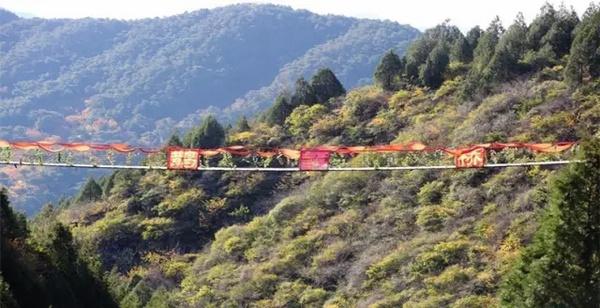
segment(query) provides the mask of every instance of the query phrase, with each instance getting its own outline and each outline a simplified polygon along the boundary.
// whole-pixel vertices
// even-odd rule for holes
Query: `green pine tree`
[[[504,81],[523,72],[524,68],[519,62],[525,53],[526,49],[525,41],[527,33],[527,26],[523,16],[520,12],[515,21],[502,36],[496,46],[494,54],[488,66],[484,71],[486,80],[493,81]]]
[[[491,23],[490,25],[482,35],[478,42],[477,46],[474,51],[473,68],[471,70],[477,74],[481,74],[486,68],[493,57],[495,53],[496,45],[497,45],[504,30],[504,29],[498,16]]]
[[[10,204],[8,199],[7,192],[4,188],[0,188],[0,234],[3,239],[9,239],[23,238],[27,236],[28,232],[26,218],[22,213],[18,213],[14,212]]]
[[[15,213],[10,206],[5,191],[0,189],[0,307],[116,307],[115,303],[103,284],[100,276],[96,276],[89,270],[89,264],[79,256],[71,234],[68,228],[55,220],[56,214],[52,206],[46,206],[37,218],[32,221],[31,232],[27,232],[28,228],[24,215]]]
[[[77,262],[77,253],[73,245],[73,240],[70,231],[61,223],[57,222],[53,224],[49,233],[49,246],[47,250],[53,264],[60,270],[65,273],[73,273],[75,265]]]
[[[473,54],[472,54],[474,50],[477,46],[480,38],[483,34],[483,30],[478,26],[476,26],[469,30],[469,31],[465,37],[469,46],[471,50],[471,59],[472,61]]]
[[[399,78],[404,68],[404,66],[397,54],[390,50],[383,56],[374,74],[374,78],[375,82],[385,90],[390,91],[396,90],[395,83],[396,79]]]
[[[294,93],[291,98],[291,106],[296,107],[302,105],[312,105],[318,102],[315,92],[310,83],[306,81],[302,76],[296,81],[295,85],[295,89]]]
[[[569,10],[562,4],[560,8],[556,13],[554,22],[550,28],[541,39],[540,42],[541,48],[548,46],[554,53],[556,58],[553,60],[558,61],[564,55],[569,53],[573,38],[573,33],[579,21],[577,14],[573,9]]]
[[[433,89],[437,89],[444,81],[444,74],[448,65],[449,61],[449,57],[447,47],[443,44],[438,44],[438,46],[432,50],[420,72],[420,79],[422,84]]]
[[[249,131],[251,129],[246,117],[245,116],[241,116],[236,125],[236,130],[239,132]]]
[[[456,40],[450,49],[450,61],[455,62],[469,63],[472,59],[472,53],[473,51],[466,38],[463,37]]]
[[[104,184],[102,188],[104,195],[104,197],[109,197],[111,193],[112,188],[115,186],[115,180],[117,173],[118,172],[114,172],[108,176],[104,182]]]
[[[183,146],[183,144],[179,136],[178,132],[174,132],[169,139],[167,143],[168,146],[179,146],[179,147]]]
[[[341,83],[335,75],[331,70],[327,68],[323,68],[318,71],[311,79],[311,86],[315,93],[317,101],[322,104],[326,103],[330,98],[332,98],[344,95],[346,91]]]
[[[565,77],[571,84],[575,85],[581,83],[585,77],[591,77],[595,78],[600,76],[600,52],[597,47],[600,46],[600,15],[600,7],[592,5],[586,12],[576,31],[575,37],[571,46],[570,57],[565,72]]]
[[[535,50],[539,50],[543,46],[542,39],[547,33],[555,22],[557,13],[554,7],[550,3],[546,3],[542,7],[540,13],[532,22],[529,27],[528,32],[526,36],[526,42],[529,49]]]
[[[85,183],[76,199],[76,202],[91,202],[95,201],[100,200],[103,194],[102,188],[93,178],[89,178],[87,182]]]
[[[220,146],[224,143],[225,137],[225,131],[224,129],[214,116],[210,115],[203,120],[201,125],[193,129],[184,136],[183,145],[193,148],[215,148]]]
[[[507,306],[532,307],[600,307],[600,167],[600,141],[596,139],[581,145],[581,159],[586,162],[573,165],[559,173],[551,183],[547,211],[536,234],[533,242],[523,253],[519,262],[505,280],[500,291],[502,303]]]
[[[281,95],[277,97],[275,103],[271,107],[265,114],[265,119],[266,123],[272,126],[275,125],[283,125],[286,119],[293,109],[288,102],[288,100],[285,96]]]
[[[487,29],[481,35],[477,42],[470,71],[468,73],[465,81],[462,85],[461,96],[464,100],[470,98],[477,93],[483,90],[490,84],[490,80],[486,79],[492,76],[486,72],[491,61],[495,54],[496,47],[504,30],[499,17],[496,16]]]

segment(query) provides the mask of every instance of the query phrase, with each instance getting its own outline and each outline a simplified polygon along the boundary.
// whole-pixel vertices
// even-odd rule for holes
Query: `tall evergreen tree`
[[[600,76],[600,52],[598,48],[600,45],[600,22],[600,8],[592,4],[584,15],[583,19],[577,28],[575,37],[571,48],[569,61],[565,71],[565,78],[572,84],[578,84],[587,76],[596,78]]]
[[[401,73],[404,69],[403,64],[397,54],[390,50],[383,56],[375,71],[374,76],[375,82],[385,90],[390,91],[395,90],[395,80],[400,77]]]
[[[0,188],[0,234],[2,237],[2,239],[6,239],[10,240],[18,238],[22,238],[26,237],[28,233],[27,226],[26,217],[21,213],[15,213],[11,207],[8,199],[7,192],[4,188]]]
[[[103,191],[101,187],[93,178],[89,178],[82,188],[77,198],[76,197],[76,202],[91,202],[99,200],[103,196]]]
[[[450,50],[450,61],[455,62],[469,63],[472,59],[472,50],[466,38],[463,37],[458,39],[451,45]]]
[[[515,21],[501,37],[495,49],[495,52],[485,72],[487,80],[504,81],[517,74],[522,73],[524,69],[520,62],[526,51],[526,45],[525,41],[527,34],[527,25],[522,14],[519,13]]]
[[[115,183],[115,177],[116,179],[117,172],[114,172],[108,176],[104,182],[104,185],[102,186],[103,194],[104,192],[104,197],[106,197],[110,196],[112,188],[114,187]]]
[[[168,146],[183,146],[183,144],[179,136],[178,132],[174,132],[169,139],[167,143]]]
[[[458,39],[464,37],[462,33],[458,27],[450,24],[448,19],[444,21],[444,22],[435,26],[434,28],[426,30],[423,36],[425,39],[436,42],[442,42],[451,44]]]
[[[302,105],[312,105],[318,102],[316,97],[315,92],[310,83],[306,81],[302,76],[296,81],[295,85],[295,89],[294,93],[291,98],[291,106],[296,107]]]
[[[573,38],[573,33],[579,21],[577,14],[573,9],[569,10],[562,4],[555,16],[555,20],[551,27],[541,39],[540,44],[542,49],[545,46],[549,46],[555,55],[555,60],[559,60],[565,54],[569,53]]]
[[[201,125],[191,130],[185,137],[183,141],[184,146],[188,146],[194,148],[215,148],[220,146],[224,143],[225,137],[225,133],[224,129],[214,116],[210,115],[203,120]]]
[[[581,157],[585,162],[573,165],[559,173],[551,183],[547,211],[531,245],[523,252],[521,259],[502,285],[501,295],[502,303],[508,306],[543,307],[598,307],[600,300],[600,171],[600,143],[598,139],[581,144]]]
[[[426,30],[424,34],[411,45],[407,51],[405,58],[405,67],[404,72],[407,79],[411,82],[415,82],[419,81],[422,83],[421,73],[424,71],[424,67],[431,53],[437,46],[442,45],[452,46],[460,39],[465,37],[456,26],[449,25],[448,20],[444,22],[431,29]]]
[[[529,49],[535,50],[539,50],[542,46],[542,39],[552,27],[556,20],[556,11],[551,3],[546,3],[542,6],[540,14],[534,19],[530,25],[526,38],[527,44]]]
[[[0,306],[5,307],[53,307],[116,307],[115,303],[103,284],[90,270],[85,260],[79,257],[70,232],[65,226],[55,221],[55,214],[51,207],[46,207],[39,217],[35,221],[30,235],[24,215],[15,213],[10,206],[4,190],[0,190],[0,282],[0,289],[4,283],[8,286],[8,290],[0,290],[0,293],[10,293],[10,305],[6,305],[5,298],[0,299]]]
[[[438,46],[432,50],[425,63],[420,73],[420,79],[423,85],[435,89],[439,87],[442,83],[444,79],[444,74],[448,65],[449,61],[449,57],[447,47],[443,44],[438,44]]]
[[[411,44],[407,51],[406,55],[404,58],[404,72],[408,80],[412,82],[417,82],[419,78],[419,74],[422,66],[424,64],[432,49],[436,47],[437,41],[433,39],[429,39],[428,37],[422,37]]]
[[[465,37],[472,51],[477,47],[479,40],[483,33],[483,31],[479,26],[475,26],[467,32],[467,34]]]
[[[482,35],[475,50],[474,49],[473,71],[478,74],[483,73],[484,69],[487,67],[493,56],[495,52],[496,45],[498,44],[500,37],[504,31],[499,17],[496,17],[491,23],[490,25]]]
[[[265,117],[266,123],[270,125],[283,125],[283,124],[288,116],[292,112],[293,108],[288,102],[288,100],[283,94],[277,97],[275,102],[271,108],[266,112]]]
[[[249,131],[251,129],[246,117],[245,116],[241,116],[236,125],[236,130],[239,132]]]
[[[65,273],[70,273],[74,271],[75,265],[78,262],[77,257],[77,253],[73,245],[73,240],[70,232],[62,223],[56,222],[53,225],[50,231],[49,238],[49,246],[47,250],[52,262],[56,265],[58,269]]]
[[[341,83],[335,75],[331,70],[327,68],[323,68],[318,71],[311,79],[311,86],[313,89],[316,96],[317,101],[322,104],[326,103],[331,98],[340,96],[345,94],[346,91]]]
[[[486,71],[495,53],[496,47],[501,36],[504,31],[499,17],[496,17],[479,39],[476,47],[474,51],[474,55],[471,68],[463,85],[461,91],[461,95],[464,99],[472,97],[476,93],[486,88],[489,84],[491,80],[487,80],[492,75],[486,72]]]

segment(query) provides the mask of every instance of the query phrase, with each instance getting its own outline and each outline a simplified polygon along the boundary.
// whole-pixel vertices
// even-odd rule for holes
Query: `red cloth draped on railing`
[[[406,144],[400,144],[365,146],[337,146],[325,145],[308,148],[303,148],[303,151],[318,151],[341,155],[355,155],[363,153],[387,153],[410,152],[426,152],[443,151],[455,157],[479,149],[499,151],[507,148],[522,149],[543,153],[558,153],[569,149],[574,146],[576,142],[534,143],[523,143],[519,142],[503,143],[498,142],[472,145],[463,147],[431,147],[419,142],[411,142]],[[84,143],[68,143],[44,141],[36,142],[19,141],[15,142],[0,140],[0,148],[10,148],[20,150],[41,150],[53,153],[64,151],[86,152],[91,151],[113,151],[121,153],[128,153],[139,152],[149,154],[163,152],[164,148],[151,148],[135,147],[120,143],[108,144]],[[208,157],[226,153],[236,156],[248,156],[255,155],[266,158],[281,155],[293,160],[299,160],[302,155],[300,150],[285,148],[253,149],[243,146],[228,146],[214,149],[197,149],[199,154]]]

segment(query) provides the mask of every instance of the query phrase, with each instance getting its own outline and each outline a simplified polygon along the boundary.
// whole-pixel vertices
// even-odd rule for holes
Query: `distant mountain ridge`
[[[205,112],[212,112],[223,118],[232,119],[240,114],[252,114],[268,106],[279,91],[289,87],[296,78],[313,74],[319,67],[330,66],[347,88],[368,82],[374,67],[383,52],[391,48],[401,52],[420,34],[416,29],[393,22],[358,19],[338,16],[321,16],[307,11],[272,5],[252,5],[244,4],[187,13],[170,17],[128,21],[104,19],[20,19],[10,12],[1,14],[0,37],[4,38],[0,44],[0,138],[22,137],[26,131],[44,137],[56,135],[64,139],[139,140],[143,143],[160,143],[178,126],[184,130],[187,122],[179,122],[192,113],[194,119]]]
[[[0,24],[6,23],[12,21],[19,19],[19,17],[15,14],[7,10],[0,8]]]
[[[0,139],[23,139],[38,140],[48,138],[75,141],[116,142],[156,146],[164,143],[174,130],[182,132],[197,124],[205,113],[214,113],[222,120],[234,120],[241,114],[252,115],[269,106],[280,91],[291,90],[296,78],[312,76],[320,67],[330,67],[347,89],[370,82],[375,66],[384,52],[392,48],[402,55],[409,43],[420,35],[419,30],[394,22],[319,15],[307,11],[272,5],[245,4],[191,12],[169,17],[136,20],[20,18],[11,12],[0,10]],[[90,172],[20,169],[0,171],[0,183],[7,186],[16,207],[28,204],[27,212],[32,213],[43,204],[73,192]]]

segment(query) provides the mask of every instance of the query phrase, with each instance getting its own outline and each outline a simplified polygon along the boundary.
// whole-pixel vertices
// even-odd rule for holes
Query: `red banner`
[[[354,155],[364,153],[389,153],[412,152],[426,152],[443,151],[456,157],[476,149],[482,149],[499,151],[507,148],[524,149],[541,153],[557,153],[565,151],[573,147],[576,143],[572,142],[538,143],[522,143],[518,142],[504,143],[490,143],[470,145],[463,147],[428,146],[418,141],[405,144],[400,144],[365,146],[341,146],[323,145],[303,150],[306,151],[336,153],[342,155]],[[137,151],[148,154],[162,152],[165,148],[151,148],[133,147],[125,144],[67,143],[47,141],[34,142],[28,141],[13,142],[0,140],[0,148],[10,148],[18,150],[41,150],[52,153],[64,151],[84,152],[93,151],[113,151],[126,154]],[[294,149],[284,148],[255,149],[239,146],[230,146],[213,149],[192,149],[199,152],[201,156],[210,157],[226,153],[237,156],[246,156],[257,155],[263,157],[271,157],[277,155],[281,155],[293,160],[298,160],[301,155],[300,151]]]
[[[303,171],[320,170],[327,170],[329,166],[330,151],[322,150],[301,150],[300,153],[299,164],[299,169]]]
[[[173,170],[194,170],[198,169],[199,165],[200,152],[194,149],[172,148],[167,148],[167,168]]]
[[[481,168],[485,165],[487,158],[487,154],[485,148],[474,148],[474,149],[464,152],[455,156],[455,166],[458,168]]]

